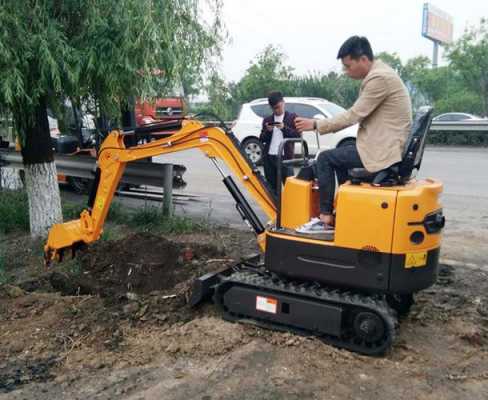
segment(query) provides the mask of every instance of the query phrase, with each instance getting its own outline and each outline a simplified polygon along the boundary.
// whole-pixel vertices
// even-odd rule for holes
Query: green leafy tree
[[[257,60],[251,63],[244,76],[238,83],[232,86],[232,95],[234,100],[239,103],[246,102],[256,98],[266,97],[270,91],[279,90],[283,92],[287,95],[290,80],[293,76],[293,68],[285,64],[285,55],[276,47],[269,45],[257,56]]]
[[[306,97],[310,96],[323,98],[338,104],[346,108],[350,107],[357,98],[359,87],[359,82],[353,80],[342,74],[338,74],[334,72],[330,72],[326,74],[320,73],[314,73],[303,76],[294,76],[290,82],[288,92],[290,96],[298,96]]]
[[[232,100],[229,88],[224,79],[217,72],[213,72],[210,76],[206,89],[208,96],[209,108],[208,106],[207,110],[212,112],[224,120],[229,120],[233,118],[232,109]]]
[[[47,0],[1,0],[0,7],[0,106],[9,110],[12,114],[22,147],[29,204],[31,231],[33,235],[43,234],[52,224],[61,220],[61,209],[47,115],[47,107],[56,109],[68,98],[79,104],[83,103],[93,105],[92,110],[98,117],[117,118],[123,105],[130,96],[154,97],[160,94],[162,89],[172,86],[176,77],[189,72],[199,73],[205,61],[219,48],[221,41],[220,0],[207,1],[216,8],[215,20],[209,23],[201,20],[199,12],[202,3],[196,0],[89,0],[69,1]]]
[[[439,114],[447,112],[463,112],[478,113],[482,112],[482,104],[478,93],[473,92],[465,83],[459,71],[455,70],[451,65],[435,68],[425,67],[409,72],[410,75],[407,84],[409,87],[414,105],[419,105],[428,104],[433,105],[435,113]]]
[[[402,73],[401,77],[404,81],[408,82],[417,77],[421,76],[430,66],[431,62],[429,58],[425,56],[418,56],[408,60],[405,64],[402,69]]]
[[[467,29],[462,37],[451,45],[448,49],[447,54],[447,58],[450,62],[450,64],[460,75],[467,88],[471,90],[473,94],[478,94],[482,107],[482,113],[488,117],[488,19],[481,19],[479,26]]]
[[[380,52],[375,56],[376,58],[381,60],[389,65],[401,76],[402,76],[404,67],[402,62],[398,54],[396,53]]]

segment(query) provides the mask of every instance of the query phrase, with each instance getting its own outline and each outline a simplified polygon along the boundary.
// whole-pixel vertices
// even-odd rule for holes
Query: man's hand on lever
[[[303,131],[307,131],[316,130],[317,126],[317,122],[315,119],[311,119],[307,118],[298,117],[296,118],[295,119],[295,125],[298,132],[302,133]]]

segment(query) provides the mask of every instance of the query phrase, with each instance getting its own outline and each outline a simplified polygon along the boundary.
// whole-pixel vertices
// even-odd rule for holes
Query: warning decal
[[[277,306],[278,302],[276,299],[268,297],[260,296],[256,296],[256,309],[260,311],[276,314],[277,312]]]
[[[405,259],[405,268],[407,268],[422,267],[426,265],[427,261],[427,252],[421,252],[419,253],[407,253]]]

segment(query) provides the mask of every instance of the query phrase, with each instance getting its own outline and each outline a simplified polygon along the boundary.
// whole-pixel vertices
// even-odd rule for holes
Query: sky
[[[221,71],[227,81],[238,81],[259,53],[269,44],[277,46],[287,56],[286,63],[295,68],[296,73],[340,71],[340,64],[336,57],[338,49],[347,38],[353,35],[360,35],[368,37],[375,53],[383,51],[396,52],[404,62],[413,56],[424,55],[432,58],[433,46],[431,41],[421,36],[423,0],[272,0],[224,0],[223,14],[230,40],[224,47]],[[488,17],[488,0],[436,0],[429,3],[451,15],[454,21],[454,40],[460,37],[467,25],[477,25],[481,17]],[[442,48],[439,59],[442,66]]]

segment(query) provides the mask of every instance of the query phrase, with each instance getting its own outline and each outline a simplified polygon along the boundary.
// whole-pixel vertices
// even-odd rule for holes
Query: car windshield
[[[345,109],[333,103],[329,102],[324,102],[317,104],[317,106],[328,114],[329,114],[333,117],[346,111]]]

